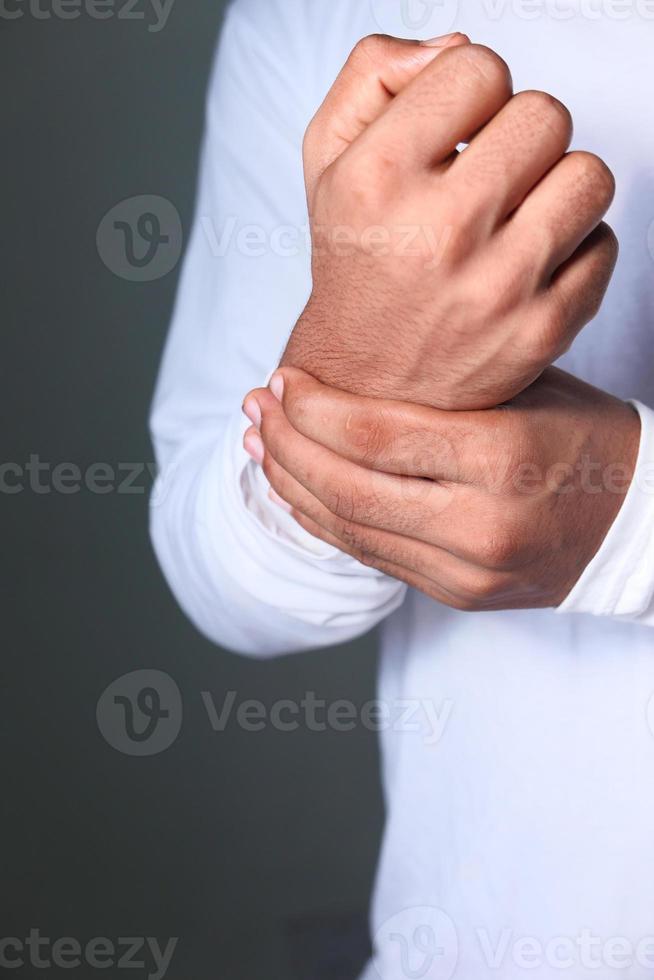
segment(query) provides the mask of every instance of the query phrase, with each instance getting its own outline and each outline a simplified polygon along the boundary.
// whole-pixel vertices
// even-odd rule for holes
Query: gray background
[[[166,588],[151,553],[147,529],[148,475],[140,475],[133,493],[41,493],[27,486],[17,494],[0,493],[3,519],[2,591],[5,621],[2,663],[3,801],[2,936],[25,938],[32,928],[53,939],[138,936],[180,937],[168,976],[172,980],[349,977],[363,954],[361,932],[381,829],[376,737],[373,733],[247,732],[232,723],[222,734],[212,731],[200,694],[209,690],[219,705],[227,691],[268,703],[312,691],[329,702],[345,696],[360,704],[374,695],[374,645],[371,639],[349,647],[264,663],[246,661],[215,649],[188,625]],[[102,215],[123,199],[142,194],[162,195],[176,205],[188,234],[208,71],[223,9],[218,0],[177,0],[164,30],[148,32],[148,20],[40,18],[7,0],[5,10],[22,10],[19,18],[0,17],[2,44],[2,171],[4,240],[3,381],[3,460],[24,465],[34,453],[46,464],[147,463],[153,459],[147,432],[148,407],[180,269],[153,283],[132,283],[112,274],[99,259],[94,239]],[[181,690],[185,715],[180,735],[168,750],[146,759],[125,755],[104,741],[96,722],[96,703],[114,679],[139,668],[164,670]],[[26,965],[7,976],[123,976],[122,969],[40,969]],[[127,975],[137,980],[149,971],[133,969]]]

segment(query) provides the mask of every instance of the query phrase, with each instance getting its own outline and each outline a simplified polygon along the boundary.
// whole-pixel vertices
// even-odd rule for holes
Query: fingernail
[[[261,424],[261,410],[258,401],[253,397],[248,397],[242,407],[243,412],[256,428],[259,429]]]
[[[284,388],[284,377],[280,374],[275,374],[270,378],[269,387],[274,396],[282,403]]]
[[[260,465],[262,464],[264,457],[264,447],[260,435],[255,431],[248,431],[244,438],[244,448],[255,462]]]
[[[420,43],[424,46],[439,48],[444,48],[455,38],[459,36],[459,32],[456,32],[445,35],[423,40]]]
[[[269,499],[287,513],[291,515],[293,507],[285,501],[277,494],[275,490],[271,487],[268,492]]]

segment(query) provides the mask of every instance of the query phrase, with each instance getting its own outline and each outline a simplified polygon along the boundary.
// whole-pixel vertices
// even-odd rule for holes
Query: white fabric
[[[579,612],[619,617],[654,625],[654,468],[654,412],[638,401],[632,401],[641,418],[641,438],[635,475],[624,502],[598,553],[585,570],[572,591],[559,607],[558,612]]]
[[[481,0],[432,4],[414,0],[238,0],[229,12],[209,95],[208,120],[196,218],[154,405],[152,427],[161,473],[152,501],[152,536],[159,559],[177,599],[200,629],[219,644],[257,657],[340,643],[383,621],[380,696],[395,719],[413,702],[413,716],[382,731],[383,771],[388,816],[373,909],[376,957],[368,975],[386,980],[512,977],[584,976],[641,978],[654,976],[654,708],[654,508],[654,412],[654,321],[654,131],[651,102],[654,85],[654,7],[645,0],[557,0]],[[273,368],[311,289],[300,147],[304,129],[357,38],[377,30],[429,37],[456,28],[500,51],[512,68],[516,89],[544,88],[567,102],[576,120],[575,145],[603,155],[617,175],[618,191],[609,219],[621,241],[621,259],[603,309],[560,363],[569,371],[636,404],[643,429],[638,469],[631,491],[604,544],[561,609],[477,614],[455,613],[313,540],[267,499],[265,480],[242,450],[241,398]]]

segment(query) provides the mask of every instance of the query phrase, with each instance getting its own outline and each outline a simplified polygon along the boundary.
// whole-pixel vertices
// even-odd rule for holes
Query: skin
[[[518,394],[566,350],[580,329],[597,313],[617,257],[616,237],[601,220],[614,196],[614,179],[604,162],[587,152],[566,153],[573,130],[569,112],[559,101],[542,92],[513,93],[507,65],[493,52],[458,35],[443,49],[374,36],[358,44],[307,132],[304,145],[304,165],[313,244],[311,297],[291,336],[281,364],[301,368],[327,384],[359,394],[402,399],[446,409],[490,408]],[[467,139],[470,145],[461,153],[455,147]]]
[[[529,388],[503,407],[482,411],[447,412],[410,403],[357,396],[328,387],[298,369],[285,369],[275,374],[270,389],[259,389],[249,395],[244,408],[255,424],[245,434],[245,447],[263,467],[275,498],[308,532],[451,607],[467,611],[557,606],[566,597],[599,548],[622,503],[632,479],[640,432],[639,417],[629,405],[553,367]]]
[[[457,34],[440,49],[384,38],[366,39],[358,45],[307,132],[303,154],[313,242],[313,291],[269,387],[248,394],[243,409],[254,424],[245,435],[245,448],[264,469],[274,498],[310,533],[455,609],[476,610],[555,606],[562,602],[598,550],[617,514],[633,477],[640,432],[638,416],[627,404],[550,366],[598,310],[618,256],[615,236],[601,220],[614,196],[614,181],[606,165],[591,153],[567,153],[572,131],[569,112],[551,96],[536,92],[513,95],[508,68],[497,55]],[[406,252],[406,227],[421,229],[422,244]]]

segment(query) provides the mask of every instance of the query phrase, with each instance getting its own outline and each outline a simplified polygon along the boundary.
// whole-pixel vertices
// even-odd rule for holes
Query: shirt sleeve
[[[654,627],[654,411],[637,401],[631,401],[641,419],[641,437],[638,457],[632,482],[623,504],[599,551],[587,567],[571,592],[557,610],[561,613],[587,613],[599,616],[609,616]]]
[[[264,656],[338,643],[364,633],[401,604],[405,586],[313,539],[268,499],[266,480],[241,447],[246,423],[240,409],[246,391],[261,384],[275,365],[310,292],[310,244],[301,161],[302,135],[315,108],[311,96],[313,61],[295,6],[287,0],[237,0],[228,11],[210,86],[196,213],[153,405],[151,428],[159,472],[151,502],[151,536],[159,563],[178,602],[198,628],[217,644],[249,654]]]

